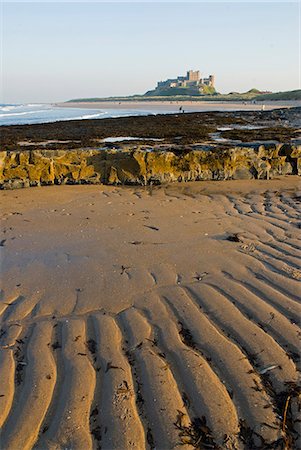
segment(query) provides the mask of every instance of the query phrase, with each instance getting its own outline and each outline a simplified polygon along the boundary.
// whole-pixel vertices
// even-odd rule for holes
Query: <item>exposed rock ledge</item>
[[[4,151],[0,152],[0,185],[2,189],[57,184],[138,184],[143,185],[152,183],[156,184],[178,181],[242,179],[261,179],[272,178],[279,175],[296,174],[301,175],[301,145],[278,144],[276,145],[263,145],[251,147],[236,147],[224,149],[214,149],[214,151],[196,150],[182,153],[175,147],[174,151],[159,151],[149,152],[141,150],[132,150],[128,149],[123,151],[86,149],[68,150],[60,150]]]

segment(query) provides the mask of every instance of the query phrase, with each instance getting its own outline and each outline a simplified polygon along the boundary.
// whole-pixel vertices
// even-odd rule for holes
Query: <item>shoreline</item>
[[[185,112],[210,111],[236,111],[240,110],[245,111],[258,111],[262,110],[263,103],[265,106],[265,110],[268,110],[284,108],[291,108],[301,106],[301,101],[282,101],[258,102],[254,103],[245,101],[237,102],[226,102],[222,101],[218,102],[208,101],[167,101],[137,101],[83,102],[72,102],[54,103],[53,106],[65,108],[99,109],[111,109],[156,110],[163,110],[178,111],[181,106],[186,107]]]
[[[156,116],[160,115],[171,116],[176,116],[184,112],[189,114],[196,113],[215,113],[220,114],[225,113],[254,113],[274,111],[295,109],[301,106],[301,102],[270,102],[263,105],[259,104],[253,104],[249,102],[196,102],[186,101],[182,102],[178,101],[152,101],[148,102],[105,102],[59,103],[35,105],[18,105],[12,106],[13,110],[5,111],[0,114],[0,128],[4,127],[18,125],[29,125],[53,123],[59,123],[63,121],[85,120],[86,121],[95,119],[102,120],[111,118],[141,116]]]
[[[205,112],[186,114],[141,116],[82,121],[66,121],[55,123],[2,128],[2,144],[4,149],[1,153],[2,165],[0,176],[0,186],[7,189],[21,187],[52,184],[115,184],[148,185],[197,180],[261,179],[277,177],[281,175],[301,175],[300,169],[301,151],[300,131],[296,128],[299,117],[299,109],[252,112],[229,112],[225,113]]]

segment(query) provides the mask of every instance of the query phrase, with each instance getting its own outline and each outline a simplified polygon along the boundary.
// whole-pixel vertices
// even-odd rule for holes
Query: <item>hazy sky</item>
[[[300,88],[300,2],[173,2],[88,2],[18,2],[7,1],[2,4],[2,48],[1,95],[0,102],[4,103],[61,101],[81,97],[96,97],[142,93],[155,87],[157,81],[185,74],[187,69],[199,69],[204,76],[213,73],[216,77],[216,87],[219,92],[244,91],[254,87],[263,90],[288,90]]]

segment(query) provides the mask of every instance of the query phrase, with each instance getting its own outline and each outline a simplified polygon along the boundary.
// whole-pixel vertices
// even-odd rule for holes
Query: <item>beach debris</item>
[[[96,353],[97,351],[97,343],[94,339],[90,338],[86,343],[86,345],[88,349],[92,356],[94,364],[96,363],[97,359]]]
[[[2,239],[0,242],[0,247],[4,247],[4,245],[6,241],[6,239]]]
[[[0,338],[1,338],[6,334],[6,330],[2,329],[0,329]]]
[[[174,424],[179,431],[179,435],[181,443],[181,445],[190,445],[196,449],[218,449],[220,448],[214,441],[211,430],[207,425],[207,422],[205,416],[194,418],[188,426],[183,425],[183,419],[185,415],[182,411],[178,410],[176,421]]]
[[[146,338],[144,339],[150,342],[151,342],[152,347],[155,346],[159,345],[158,344],[158,340],[156,338],[152,339]]]
[[[166,359],[166,354],[163,352],[158,352],[157,355],[163,359]]]
[[[51,346],[53,350],[60,349],[61,347],[61,346],[57,340],[56,342],[54,342]]]
[[[91,433],[96,441],[101,441],[101,427],[99,426],[97,426],[91,430]],[[97,448],[101,448],[100,446]]]
[[[116,392],[118,395],[122,395],[131,394],[131,391],[128,384],[126,380],[123,380],[119,385]]]
[[[129,271],[130,267],[127,267],[123,265],[121,267],[121,273],[120,273],[122,276],[125,272],[128,276],[127,271],[128,269]]]
[[[187,394],[183,391],[182,394],[183,405],[188,408],[189,408],[191,403],[189,398]]]
[[[23,361],[18,361],[17,365],[16,366],[15,380],[17,385],[20,385],[22,383],[23,379],[23,370],[26,363],[23,363]]]
[[[263,375],[263,374],[267,373],[267,372],[280,367],[278,366],[280,365],[273,365],[266,367],[259,371],[259,374]]]
[[[125,370],[121,367],[113,365],[111,361],[110,360],[107,364],[107,366],[105,372],[106,373],[111,369],[120,369],[124,371]]]
[[[150,447],[150,449],[154,449],[156,448],[154,440],[151,429],[148,426],[147,433],[147,441]]]
[[[209,274],[206,272],[204,272],[200,274],[198,273],[196,273],[196,274],[193,278],[197,280],[197,281],[201,281]]]
[[[96,353],[97,349],[97,344],[95,340],[91,338],[92,339],[89,339],[86,343],[86,345],[89,351],[94,355]]]
[[[156,275],[154,273],[150,272],[150,276],[152,277],[154,283],[157,284],[158,284]]]
[[[194,341],[191,333],[189,329],[184,327],[183,323],[180,321],[178,321],[178,323],[180,327],[179,333],[183,343],[189,347],[195,349],[196,347],[196,345]]]
[[[291,395],[288,395],[288,396],[285,403],[283,418],[282,429],[282,430],[284,433],[286,429],[286,425],[287,415],[288,409],[291,398]]]
[[[144,242],[140,241],[131,241],[130,244],[135,245],[140,245]]]
[[[233,399],[234,395],[234,391],[230,388],[228,386],[227,391],[228,393],[230,398]]]
[[[182,279],[181,275],[177,274],[176,277],[176,284],[181,284]]]
[[[255,251],[256,250],[256,246],[252,243],[247,243],[249,244],[244,244],[240,245],[241,250],[242,250],[247,253],[250,253]]]
[[[94,417],[98,415],[99,413],[98,407],[96,405],[95,408],[91,411],[90,416],[90,417]]]
[[[230,241],[231,242],[242,242],[238,234],[239,233],[233,233],[235,234],[228,235],[226,238],[226,240]]]
[[[283,271],[287,273],[290,277],[295,279],[297,280],[301,280],[301,270],[296,269],[287,265],[284,265],[282,268]]]
[[[148,225],[144,225],[144,227],[146,227],[155,231],[159,231],[159,228],[155,226]]]
[[[262,437],[248,426],[246,421],[242,418],[239,422],[240,427],[239,432],[239,437],[242,442],[246,445],[246,448],[258,449],[261,447],[259,447],[255,444],[254,439],[257,435],[262,441]]]

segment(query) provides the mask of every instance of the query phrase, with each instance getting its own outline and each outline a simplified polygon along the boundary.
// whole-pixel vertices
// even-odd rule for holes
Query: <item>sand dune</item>
[[[156,187],[62,186],[2,192],[1,258],[2,268],[0,311],[0,407],[1,449],[126,449],[219,448],[226,449],[301,448],[298,400],[298,375],[300,369],[301,225],[301,191],[299,177],[292,176],[272,181],[238,181],[189,183]]]

